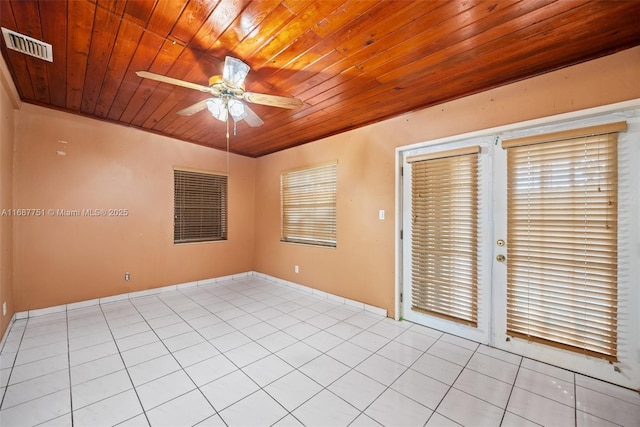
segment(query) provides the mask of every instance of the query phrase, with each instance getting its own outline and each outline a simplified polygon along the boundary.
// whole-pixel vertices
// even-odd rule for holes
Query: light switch
[[[379,218],[380,220],[384,220],[385,218],[385,210],[379,210]]]

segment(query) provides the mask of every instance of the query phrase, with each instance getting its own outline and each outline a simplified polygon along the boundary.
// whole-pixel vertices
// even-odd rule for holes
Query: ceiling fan
[[[211,97],[178,111],[179,115],[189,116],[207,108],[213,116],[220,121],[227,122],[229,115],[237,122],[244,119],[250,127],[259,127],[264,123],[252,109],[246,103],[250,103],[292,109],[300,108],[304,104],[300,99],[245,91],[244,81],[250,69],[248,65],[236,58],[227,56],[224,63],[223,74],[210,77],[208,86],[201,85],[145,71],[135,72],[139,77],[152,79],[158,81],[188,88],[211,94]]]

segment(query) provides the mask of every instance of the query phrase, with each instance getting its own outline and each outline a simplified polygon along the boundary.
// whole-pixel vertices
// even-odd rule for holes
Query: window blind
[[[461,149],[411,157],[407,158],[412,170],[412,266],[412,287],[411,302],[412,310],[477,327],[477,285],[478,267],[477,262],[478,240],[478,155],[480,148],[476,146]]]
[[[284,172],[281,176],[281,240],[286,242],[301,243],[332,247],[336,247],[336,209],[337,187],[337,163],[319,165],[302,169]]]
[[[184,243],[227,240],[227,176],[175,169],[174,174],[174,243]]]
[[[505,141],[507,152],[507,334],[615,361],[617,350],[617,132],[627,127],[610,125]]]

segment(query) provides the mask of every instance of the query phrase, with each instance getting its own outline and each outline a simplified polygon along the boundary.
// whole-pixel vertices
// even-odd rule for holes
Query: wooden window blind
[[[626,123],[573,130],[506,141],[502,145],[507,150],[507,331],[509,335],[615,361],[617,350],[617,131],[626,129]]]
[[[478,241],[478,155],[480,148],[476,146],[431,154],[410,157],[406,160],[412,164],[412,266],[412,291],[411,300],[412,310],[444,318],[477,327],[477,287],[478,267],[477,263]]]
[[[302,169],[284,172],[281,176],[281,217],[282,221],[281,234],[281,240],[285,242],[300,243],[332,247],[336,247],[336,208],[337,186],[337,162]]]
[[[174,243],[186,243],[227,240],[227,176],[208,173],[174,169]]]

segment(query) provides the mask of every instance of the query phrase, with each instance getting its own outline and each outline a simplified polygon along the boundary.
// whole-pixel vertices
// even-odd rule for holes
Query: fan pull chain
[[[226,166],[227,176],[229,173],[229,155],[230,144],[229,123],[229,119],[227,115],[226,124]]]

